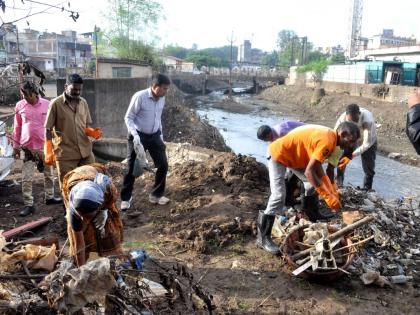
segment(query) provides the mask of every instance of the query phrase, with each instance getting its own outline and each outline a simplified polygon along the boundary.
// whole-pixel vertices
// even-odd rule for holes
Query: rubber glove
[[[331,182],[328,176],[323,176],[321,179],[321,180],[328,188],[331,193],[338,199],[339,199],[338,188],[336,182],[331,183]]]
[[[102,132],[101,128],[85,128],[85,133],[86,135],[94,138],[98,140],[99,139],[102,137]]]
[[[339,162],[338,167],[341,171],[345,169],[346,165],[352,160],[345,156],[341,158]]]
[[[341,208],[341,204],[339,199],[331,190],[332,185],[327,175],[324,175],[321,179],[321,185],[315,188],[315,189],[320,196],[324,199],[328,206],[329,207],[335,212],[334,210]]]
[[[141,163],[142,164],[148,163],[146,162],[146,154],[143,146],[141,143],[141,142],[140,138],[138,134],[135,134],[133,140],[134,149],[136,153],[137,157]]]
[[[48,165],[55,165],[56,160],[55,157],[53,150],[53,147],[52,140],[46,140],[44,144],[44,148],[45,164]]]
[[[97,230],[102,238],[104,238],[105,234],[105,228],[106,222],[108,218],[108,209],[104,209],[99,211],[93,220],[94,225]]]

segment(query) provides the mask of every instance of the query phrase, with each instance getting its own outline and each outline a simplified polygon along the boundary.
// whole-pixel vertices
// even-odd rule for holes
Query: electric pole
[[[98,78],[98,45],[98,38],[99,26],[98,28],[95,24],[94,28],[95,44],[95,64],[96,62],[95,71],[95,78]]]
[[[233,38],[233,32],[232,30],[230,40],[228,37],[228,41],[230,44],[230,57],[229,74],[229,99],[233,98],[232,97],[232,74],[233,56],[233,43],[237,40]]]

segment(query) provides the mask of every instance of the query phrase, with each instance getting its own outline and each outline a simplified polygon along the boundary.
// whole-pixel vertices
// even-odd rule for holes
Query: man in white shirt
[[[123,185],[121,191],[121,210],[124,211],[130,208],[132,197],[132,192],[135,179],[134,172],[136,157],[142,165],[146,165],[146,159],[145,150],[149,151],[157,170],[155,176],[155,182],[149,197],[150,203],[163,205],[168,203],[169,199],[164,196],[168,166],[165,143],[163,142],[161,116],[165,102],[165,97],[170,85],[170,79],[163,74],[159,74],[153,78],[151,87],[137,92],[133,95],[124,119],[128,130],[128,144],[127,148],[128,162],[128,169],[123,181]]]
[[[337,181],[338,185],[343,185],[344,178],[345,166],[351,159],[360,155],[361,157],[363,170],[365,174],[364,179],[363,188],[367,190],[371,190],[375,173],[375,164],[377,148],[377,140],[375,119],[372,113],[364,108],[359,107],[357,104],[349,104],[347,107],[345,112],[340,116],[335,125],[335,130],[343,121],[350,121],[354,122],[359,126],[362,136],[362,143],[352,152],[345,152],[345,156],[341,159],[346,161],[343,163],[339,163],[343,166],[337,169]]]

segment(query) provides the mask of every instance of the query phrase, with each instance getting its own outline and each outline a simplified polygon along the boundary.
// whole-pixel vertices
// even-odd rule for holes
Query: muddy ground
[[[146,199],[154,179],[149,173],[137,179],[133,195],[134,199],[132,208],[122,215],[125,228],[125,249],[142,248],[161,261],[179,262],[189,267],[202,286],[213,295],[216,314],[413,314],[420,313],[419,303],[420,290],[411,284],[387,288],[365,287],[357,276],[345,276],[334,283],[318,284],[290,276],[281,258],[267,253],[255,247],[255,222],[258,210],[264,207],[269,194],[266,168],[252,158],[228,153],[217,154],[206,162],[187,162],[180,165],[172,166],[168,178],[168,196],[172,201],[166,206],[150,205]],[[0,204],[3,214],[0,219],[0,227],[6,230],[30,220],[45,216],[53,216],[54,222],[34,232],[38,235],[53,232],[61,235],[61,243],[65,241],[63,213],[62,206],[44,206],[42,195],[42,177],[37,173],[35,181],[34,190],[38,212],[28,218],[19,218],[18,212],[21,205],[20,185],[0,188],[1,200]],[[109,168],[117,187],[121,187],[123,170],[119,163],[111,162]],[[17,162],[8,183],[20,178],[19,164]]]
[[[333,283],[321,284],[291,277],[281,257],[271,255],[255,247],[256,218],[259,209],[265,207],[269,194],[267,169],[253,158],[230,153],[215,152],[206,162],[187,162],[171,166],[167,182],[167,192],[171,202],[164,206],[150,205],[147,196],[153,182],[153,175],[148,173],[136,180],[131,209],[122,214],[125,230],[124,249],[143,248],[158,260],[185,264],[194,274],[199,283],[213,295],[216,314],[420,314],[418,280],[409,284],[385,288],[364,286],[357,276],[345,276]],[[6,230],[42,216],[53,216],[53,223],[34,231],[35,235],[58,233],[62,245],[65,240],[64,209],[60,206],[46,206],[43,202],[43,186],[41,174],[36,173],[34,185],[35,203],[39,211],[28,218],[19,218],[18,213],[22,205],[20,179],[21,162],[17,161],[8,180],[0,185],[0,229]],[[335,114],[317,115],[314,109],[303,105],[307,96],[302,96],[302,108],[297,109],[297,100],[291,101],[288,107],[277,107],[278,111],[300,114],[305,113],[307,121],[318,122],[327,120],[332,124],[347,102],[343,100],[337,108]],[[188,141],[188,137],[193,137],[203,123],[183,107],[173,110],[183,112],[183,119],[188,119],[187,129],[196,130],[192,133],[187,130],[180,129],[181,133],[189,136],[179,141]],[[110,162],[108,166],[117,188],[121,187],[124,170],[120,163]],[[173,130],[165,133],[176,139],[175,127],[167,126]],[[263,92],[262,97],[268,98],[276,90]],[[209,146],[214,148],[220,145],[218,140]],[[345,207],[350,206],[350,200],[346,200]],[[291,90],[277,93],[290,94]],[[362,207],[360,200],[356,207]]]

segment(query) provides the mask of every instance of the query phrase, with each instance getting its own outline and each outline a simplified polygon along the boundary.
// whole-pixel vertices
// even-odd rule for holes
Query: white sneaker
[[[121,204],[121,211],[125,211],[129,209],[131,205],[132,197],[127,201],[122,201]]]
[[[170,202],[170,199],[164,196],[160,197],[156,197],[152,195],[149,195],[149,202],[153,204],[165,205]]]

